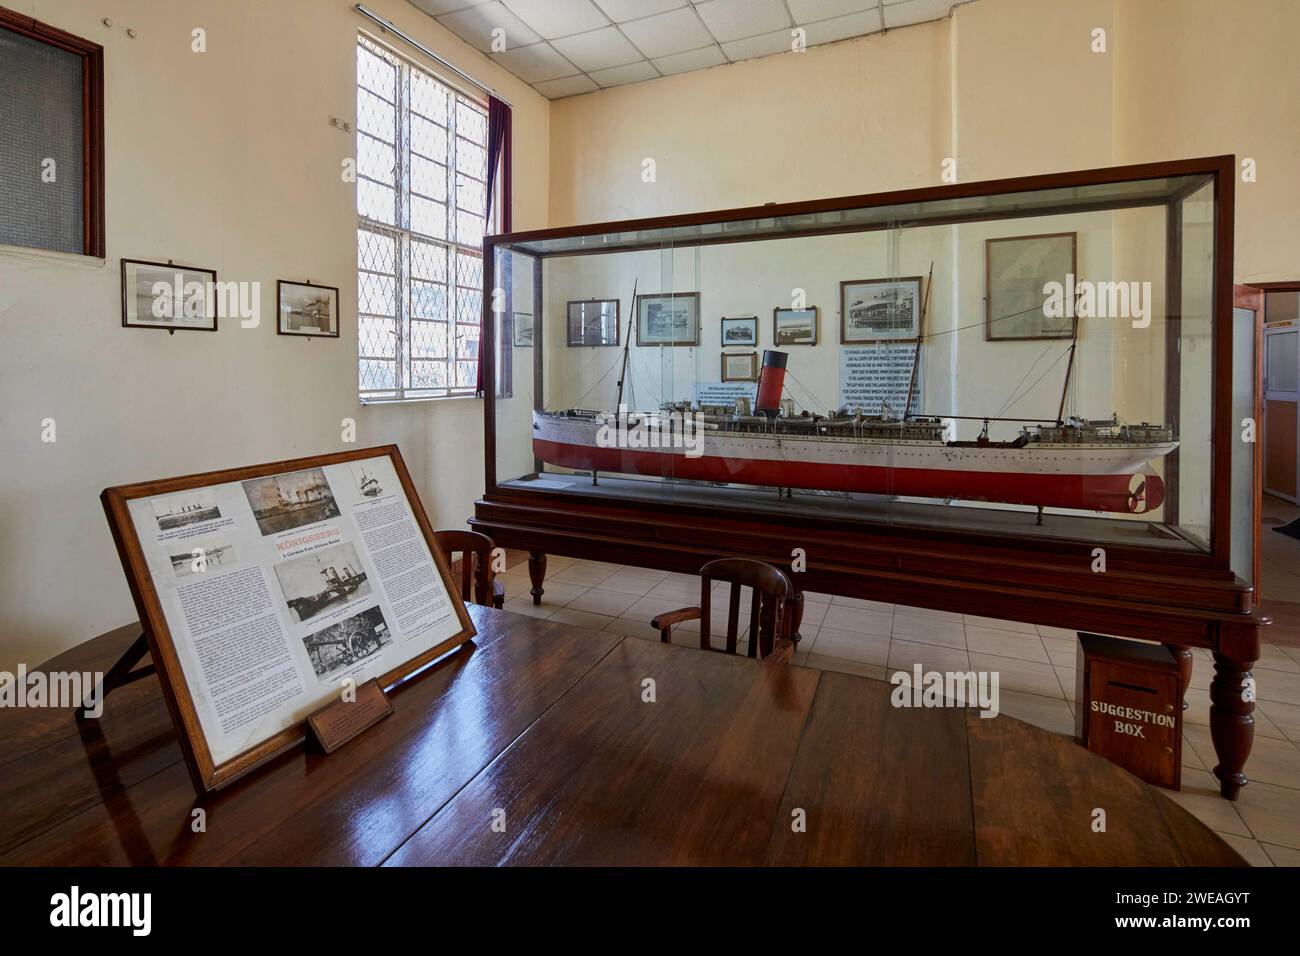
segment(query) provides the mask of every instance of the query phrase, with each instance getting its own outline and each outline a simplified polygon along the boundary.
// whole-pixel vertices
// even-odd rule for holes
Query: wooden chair
[[[471,601],[471,579],[473,583],[473,602],[481,605],[502,609],[505,599],[504,586],[494,578],[492,567],[492,553],[495,548],[494,542],[486,535],[478,532],[457,530],[435,531],[435,539],[450,564],[458,552],[461,556],[460,595],[463,601]]]
[[[737,653],[741,586],[752,588],[748,637],[748,656],[772,663],[788,663],[793,657],[797,623],[796,609],[803,603],[790,578],[784,571],[762,562],[746,559],[718,559],[705,564],[701,569],[701,598],[699,606],[682,608],[656,616],[650,625],[660,631],[662,643],[672,643],[672,628],[690,620],[700,620],[700,649],[733,654]],[[730,582],[730,587],[725,648],[714,648],[711,642],[711,610],[712,586],[714,579]]]

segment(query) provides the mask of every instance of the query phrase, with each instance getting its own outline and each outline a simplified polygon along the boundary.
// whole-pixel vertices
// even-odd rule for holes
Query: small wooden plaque
[[[324,753],[331,753],[392,713],[394,709],[377,680],[370,680],[356,687],[355,701],[340,699],[307,716],[307,725]]]

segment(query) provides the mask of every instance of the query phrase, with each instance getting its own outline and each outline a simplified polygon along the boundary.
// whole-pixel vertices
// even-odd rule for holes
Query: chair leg
[[[494,595],[492,602],[492,606],[496,609],[503,609],[504,599],[504,595]]]

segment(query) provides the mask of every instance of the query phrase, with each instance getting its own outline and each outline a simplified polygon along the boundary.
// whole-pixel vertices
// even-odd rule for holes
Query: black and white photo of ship
[[[287,606],[297,622],[303,622],[330,608],[371,594],[371,588],[354,546],[350,543],[343,543],[298,557],[276,567],[275,571]]]
[[[176,546],[181,549],[168,555],[174,571],[177,577],[184,577],[222,568],[235,563],[236,559],[233,547],[229,541],[223,538],[182,542]]]
[[[319,467],[298,472],[255,479],[243,482],[243,488],[263,536],[289,530],[339,516],[340,512],[323,471]]]
[[[189,491],[151,500],[151,506],[160,530],[165,531],[197,523],[220,518],[221,513],[211,492],[199,491]]]

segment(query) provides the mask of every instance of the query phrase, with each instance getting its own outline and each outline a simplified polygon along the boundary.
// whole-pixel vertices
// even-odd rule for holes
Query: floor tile
[[[675,606],[693,605],[698,604],[701,595],[699,579],[689,580],[675,580],[670,577],[653,586],[647,593],[647,596],[665,598]]]
[[[1006,690],[999,687],[999,712],[1072,739],[1075,731],[1073,714],[1064,700],[1010,690]]]
[[[589,586],[548,580],[544,586],[544,592],[542,596],[542,604],[552,606],[556,608],[566,606],[589,590]],[[526,589],[516,593],[517,598],[531,601],[531,593]],[[508,592],[506,600],[513,600]]]
[[[1076,642],[1043,636],[1041,640],[1051,662],[1055,666],[1073,669],[1077,666],[1078,649]]]
[[[858,633],[889,636],[894,622],[894,617],[891,613],[834,605],[827,607],[820,626]]]
[[[636,595],[596,588],[592,588],[569,603],[569,608],[612,616],[618,616],[639,600]],[[650,624],[647,619],[646,626]]]
[[[593,630],[601,630],[613,620],[611,616],[565,607],[554,612],[547,620],[563,623]]]
[[[1029,634],[1037,636],[1038,632],[1035,625],[1023,622],[969,615],[963,615],[963,620],[966,625],[993,629],[1003,631],[1009,631]]]
[[[1260,867],[1271,867],[1275,865],[1260,844],[1253,839],[1219,831],[1218,836],[1244,858],[1249,865]]]
[[[1291,741],[1260,736],[1256,734],[1245,771],[1251,781],[1258,781],[1297,789],[1296,798],[1296,811],[1300,816],[1300,750]],[[1211,766],[1217,763],[1209,728],[1200,726],[1186,726],[1184,735],[1193,745],[1202,761]]]
[[[1254,837],[1262,843],[1269,843],[1300,850],[1300,792],[1284,787],[1253,781],[1241,790],[1238,800],[1234,802],[1220,799],[1220,802],[1233,806],[1248,826]],[[1249,761],[1246,769],[1249,776],[1251,768]]]
[[[1300,867],[1300,850],[1262,842],[1261,845],[1272,861],[1275,866]]]
[[[660,635],[658,631],[650,626],[647,621],[637,619],[621,618],[614,618],[602,630],[633,638],[642,639],[656,642],[660,641]],[[688,646],[692,642],[686,641]],[[677,641],[673,643],[682,643]]]
[[[596,586],[614,573],[613,569],[600,566],[581,564],[575,564],[553,574],[548,572],[543,585],[543,589],[548,589],[552,583],[560,583],[574,585]]]
[[[1220,832],[1253,839],[1251,830],[1241,816],[1237,814],[1236,804],[1221,797],[1217,780],[1208,772],[1184,769],[1182,773],[1182,791],[1173,791],[1162,788],[1154,788],[1156,792],[1178,803],[1210,828]]]
[[[971,670],[969,658],[965,650],[936,645],[903,641],[896,638],[891,641],[888,663],[890,671],[902,669],[910,672],[916,664],[920,664],[923,670],[951,671],[964,672]]]
[[[962,621],[962,615],[958,613],[899,604],[895,606],[895,612],[913,616],[927,617],[960,622]]]
[[[838,606],[844,606],[871,610],[879,612],[892,613],[894,608],[893,604],[857,598],[838,596],[833,596],[830,604]]]
[[[1257,699],[1277,701],[1290,704],[1300,705],[1300,673],[1291,673],[1280,671],[1269,671],[1255,674],[1257,685]]]
[[[892,636],[911,642],[930,644],[966,650],[965,629],[961,620],[943,619],[917,615],[912,613],[904,613],[900,610],[894,614]]]
[[[1300,742],[1300,705],[1289,704],[1272,701],[1257,701],[1255,713],[1257,717],[1262,714],[1286,737],[1294,742]]]
[[[508,600],[503,604],[503,609],[512,612],[542,619],[548,618],[560,608],[554,605],[533,606],[530,596],[516,599]]]
[[[1077,696],[1077,671],[1072,668],[1053,667],[1063,693],[1067,701],[1074,702]]]
[[[883,667],[888,663],[890,640],[889,636],[858,633],[823,626],[817,633],[808,651],[819,656],[871,664]]]
[[[1181,756],[1182,766],[1185,768],[1207,771],[1210,769],[1206,765],[1185,735],[1184,734]]]
[[[966,643],[969,651],[1048,664],[1049,658],[1042,641],[1036,632],[1009,632],[966,623]]]
[[[623,569],[612,574],[598,584],[602,589],[611,590],[638,595],[644,595],[663,580],[663,573],[645,573],[635,569]]]
[[[811,654],[806,657],[803,665],[821,670],[853,674],[882,681],[887,681],[886,668],[877,665],[829,657],[823,657]]]
[[[1261,655],[1255,666],[1254,670],[1278,670],[1293,673],[1300,673],[1300,662],[1283,653],[1281,648],[1275,645],[1263,644],[1261,648]]]
[[[1077,631],[1055,627],[1051,627],[1042,625],[1038,625],[1037,630],[1041,637],[1048,638],[1053,638],[1062,640],[1066,640],[1073,644],[1077,641]]]
[[[1054,669],[1049,665],[972,652],[970,656],[971,668],[976,671],[999,672],[999,689],[1065,699]]]

